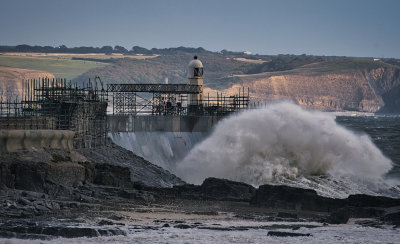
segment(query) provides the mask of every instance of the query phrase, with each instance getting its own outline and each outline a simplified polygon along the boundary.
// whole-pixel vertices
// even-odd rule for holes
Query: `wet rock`
[[[13,165],[15,172],[15,183],[14,185],[16,189],[26,190],[38,192],[44,192],[45,186],[46,171],[45,170],[46,167],[44,163],[34,163],[18,162],[18,164]]]
[[[190,214],[203,215],[214,216],[218,215],[218,212],[214,211],[194,211],[190,212]]]
[[[114,215],[113,215],[109,217],[109,219],[116,220],[123,220],[124,218],[125,217]]]
[[[85,227],[58,226],[51,226],[38,223],[31,223],[23,220],[21,221],[17,221],[5,223],[0,225],[0,236],[7,236],[21,238],[21,236],[25,236],[31,239],[46,239],[46,236],[61,237],[69,238],[86,237],[108,236],[115,235],[126,235],[126,232],[117,228],[111,229],[100,229]]]
[[[46,212],[50,211],[50,209],[44,206],[40,205],[35,205],[36,210],[44,212]]]
[[[174,228],[185,229],[194,228],[192,226],[185,224],[177,224],[179,225],[175,225]]]
[[[382,225],[385,223],[375,220],[357,220],[359,221],[355,221],[355,224],[361,225],[361,226],[365,227],[382,228]]]
[[[171,226],[167,223],[166,223],[161,227],[169,227]]]
[[[351,195],[346,199],[333,199],[317,195],[316,191],[309,189],[296,188],[282,185],[261,185],[254,196],[250,201],[251,206],[296,210],[304,210],[322,212],[333,212],[329,219],[334,223],[347,221],[345,215],[349,217],[365,218],[374,217],[380,217],[384,212],[382,208],[386,208],[396,206],[400,206],[400,199],[396,199],[382,196],[372,196],[361,194],[355,195]]]
[[[253,196],[255,192],[255,188],[250,185],[244,183],[232,181],[224,179],[211,178],[207,178],[201,186],[194,185],[190,184],[179,185],[172,188],[158,188],[146,189],[157,193],[157,197],[162,199],[169,198],[178,199],[201,200],[207,200],[230,201],[248,201]]]
[[[77,202],[69,202],[71,203],[66,203],[65,207],[70,208],[80,208],[81,204]]]
[[[17,159],[13,160],[9,159],[5,162],[0,162],[0,184],[12,189],[17,189],[35,192],[48,192],[47,188],[53,184],[59,185],[72,186],[78,184],[84,180],[84,167],[75,163],[65,163],[43,162],[36,162],[22,161]]]
[[[140,191],[132,189],[123,189],[118,192],[118,194],[119,196],[124,198],[129,199],[141,200],[146,202],[150,202],[155,200],[154,196],[151,194],[147,192]]]
[[[391,197],[378,196],[374,196],[362,194],[357,194],[355,195],[350,195],[347,200],[348,200],[348,204],[349,206],[360,207],[377,207],[386,208],[396,206],[400,206],[400,199],[390,198]]]
[[[60,210],[60,205],[58,203],[54,202],[50,203],[52,204],[53,210]]]
[[[30,201],[22,197],[18,199],[18,203],[23,204],[21,205],[26,205],[30,206],[34,204]]]
[[[384,210],[380,208],[368,207],[353,207],[351,206],[347,208],[350,214],[350,217],[355,218],[375,218],[383,216],[385,212]]]
[[[122,230],[118,229],[99,229],[97,230],[101,236],[107,236],[122,235],[126,236],[126,232]]]
[[[139,190],[145,190],[147,188],[145,184],[143,182],[139,181],[135,181],[134,183],[133,181],[133,188]]]
[[[95,171],[93,183],[101,185],[105,185],[117,187],[132,187],[133,185],[130,178],[130,172],[125,167],[115,166],[107,164],[95,164]]]
[[[297,217],[298,219],[297,214],[293,213],[282,212],[278,212],[277,217],[282,218],[288,218],[297,219]]]
[[[400,224],[400,212],[393,212],[395,213],[390,213],[385,215],[380,219],[387,222],[388,222],[394,225],[399,226]]]
[[[75,227],[47,227],[43,228],[42,234],[48,235],[59,236],[68,238],[87,237],[96,237],[100,235],[100,233],[96,230],[97,229],[81,227],[83,228]]]
[[[220,200],[232,200],[249,201],[253,196],[256,190],[253,186],[244,183],[232,181],[224,179],[208,178],[204,180],[201,186],[201,189],[206,198]]]
[[[159,187],[171,187],[175,185],[181,185],[185,183],[180,179],[166,170],[149,162],[130,151],[116,145],[110,141],[108,147],[88,148],[84,148],[75,150],[78,152],[89,160],[98,163],[105,163],[105,164],[118,166],[124,168],[123,174],[130,174],[130,180],[143,182],[146,186]],[[118,182],[119,178],[115,178],[114,182]],[[128,181],[124,180],[122,181],[126,182]]]
[[[0,163],[0,189],[5,188],[14,188],[15,186],[15,174],[13,174],[12,169],[9,164],[4,163]]]
[[[332,210],[336,209],[345,205],[345,201],[339,199],[335,199],[324,197],[317,195],[316,191],[309,189],[296,188],[282,185],[261,185],[249,203],[253,206],[273,208],[281,209],[302,210],[328,212]]]
[[[327,218],[327,222],[330,224],[346,224],[348,221],[350,217],[350,214],[348,209],[339,209],[330,213],[329,217]]]
[[[308,236],[312,236],[311,234],[307,233],[308,234],[299,233],[287,232],[273,231],[269,231],[267,235],[269,236],[284,237],[291,237]]]
[[[113,222],[109,220],[104,220],[104,219],[100,221],[99,220],[98,225],[104,226],[102,225],[114,225],[114,223]]]

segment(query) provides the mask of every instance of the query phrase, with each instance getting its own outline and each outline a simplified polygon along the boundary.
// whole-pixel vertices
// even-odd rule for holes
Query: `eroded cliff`
[[[391,65],[377,61],[373,61],[347,60],[339,62],[324,62],[307,65],[292,70],[279,72],[268,72],[256,74],[235,76],[236,83],[250,88],[250,92],[255,99],[260,101],[282,99],[291,100],[306,107],[322,110],[333,111],[351,111],[374,112],[400,112],[400,67]],[[237,91],[238,84],[226,90],[228,92]]]

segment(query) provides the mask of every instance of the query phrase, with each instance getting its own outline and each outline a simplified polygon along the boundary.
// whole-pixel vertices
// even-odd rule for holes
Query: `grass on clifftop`
[[[309,65],[311,66],[303,68],[311,68],[312,71],[317,72],[337,72],[353,70],[373,69],[380,68],[400,68],[400,67],[377,60],[375,61],[371,59],[363,58],[346,58],[338,60],[322,62],[314,65]]]
[[[88,71],[94,68],[103,67],[107,65],[107,64],[99,62],[65,59],[58,59],[57,57],[51,58],[25,57],[11,56],[0,55],[0,66],[37,70],[46,71],[52,73],[55,77],[66,78],[67,80],[71,80]]]

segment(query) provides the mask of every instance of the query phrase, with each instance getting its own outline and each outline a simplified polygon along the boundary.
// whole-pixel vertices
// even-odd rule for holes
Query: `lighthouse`
[[[203,65],[201,61],[199,60],[197,56],[194,56],[194,59],[190,61],[189,65],[188,66],[188,73],[187,77],[190,85],[196,85],[201,86],[201,92],[198,94],[189,94],[188,99],[188,109],[192,112],[198,112],[202,111],[203,93]]]

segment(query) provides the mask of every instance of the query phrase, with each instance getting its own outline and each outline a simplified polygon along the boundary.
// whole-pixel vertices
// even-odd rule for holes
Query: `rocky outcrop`
[[[366,216],[366,215],[375,217],[383,213],[374,208],[388,208],[398,206],[400,207],[400,199],[381,196],[374,196],[362,194],[351,195],[345,199],[336,199],[324,197],[317,194],[315,190],[298,188],[281,185],[262,185],[257,190],[250,202],[251,205],[259,207],[275,208],[299,210],[317,211],[324,212],[332,212],[346,207],[353,217],[362,216]]]
[[[102,163],[101,164],[97,163],[86,162],[81,164],[85,166],[85,181],[89,183],[100,185],[112,186],[117,187],[132,187],[133,183],[130,177],[130,172],[124,167],[118,166]]]
[[[251,205],[259,207],[275,208],[297,210],[306,210],[313,211],[328,212],[333,210],[344,206],[345,202],[339,199],[335,199],[324,197],[317,195],[316,191],[309,189],[305,189],[297,188],[281,185],[261,185],[250,202]]]
[[[81,165],[75,163],[61,162],[56,163],[50,162],[28,162],[20,160],[14,160],[11,162],[1,162],[0,173],[1,177],[0,182],[0,186],[9,188],[39,192],[47,192],[53,184],[67,186],[75,186],[82,183],[85,179],[85,168]]]
[[[361,194],[351,195],[345,199],[335,199],[319,196],[314,190],[297,188],[279,185],[261,185],[254,196],[250,201],[250,205],[265,208],[271,208],[295,210],[301,210],[323,212],[329,213],[329,216],[322,220],[332,224],[341,224],[346,223],[351,218],[373,218],[382,220],[392,224],[399,224],[400,199],[391,198],[382,196],[374,196]]]
[[[143,182],[145,185],[153,187],[170,187],[174,185],[184,184],[184,182],[174,175],[163,169],[150,163],[142,158],[135,155],[131,152],[113,144],[110,142],[109,146],[93,149],[83,148],[75,151],[47,150],[43,150],[36,152],[30,152],[26,151],[11,153],[4,153],[0,155],[0,188],[7,188],[48,193],[52,191],[59,186],[68,187],[75,187],[84,184],[92,184],[116,187],[133,187],[134,182]]]
[[[173,188],[165,188],[161,189],[153,188],[144,188],[151,191],[157,192],[158,197],[162,199],[178,199],[201,200],[206,200],[229,201],[243,201],[247,202],[252,198],[256,191],[256,189],[252,186],[244,183],[232,181],[224,179],[210,178],[206,178],[201,186],[187,184],[178,186],[174,186]]]
[[[0,236],[9,238],[30,239],[41,239],[50,240],[54,237],[64,237],[68,238],[87,237],[109,236],[114,235],[126,235],[126,232],[118,228],[109,228],[105,229],[89,227],[68,226],[62,225],[56,226],[48,224],[42,223],[27,223],[24,221],[20,221],[16,222],[14,221],[0,224]]]
[[[227,180],[223,179],[211,178],[206,178],[200,187],[202,191],[207,198],[211,198],[223,200],[250,200],[255,193],[256,189],[250,185],[244,183]]]
[[[133,182],[143,182],[145,185],[153,187],[171,187],[175,185],[181,185],[185,183],[181,179],[162,168],[149,162],[143,158],[138,156],[132,152],[116,145],[110,141],[108,146],[88,149],[87,148],[77,149],[77,152],[85,157],[90,161],[102,164],[106,164],[128,168],[130,173],[132,183]]]

